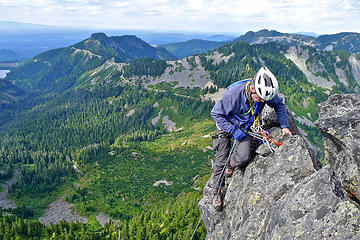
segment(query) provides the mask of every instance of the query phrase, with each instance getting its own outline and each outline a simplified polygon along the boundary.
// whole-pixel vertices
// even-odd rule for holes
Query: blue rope
[[[243,130],[246,131],[248,127],[252,124],[256,115],[257,115],[259,103],[257,102],[255,105],[254,113],[246,126]],[[240,121],[242,121],[234,112],[233,114],[235,117],[236,118]]]
[[[226,90],[230,89],[232,87],[241,83],[247,82],[252,80],[250,79],[244,79],[246,80],[241,80],[234,83],[228,86]]]

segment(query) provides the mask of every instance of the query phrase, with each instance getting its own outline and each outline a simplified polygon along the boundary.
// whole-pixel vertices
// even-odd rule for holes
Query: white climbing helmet
[[[265,67],[261,67],[256,76],[255,79],[254,85],[256,93],[258,94],[260,98],[266,101],[268,101],[274,98],[278,93],[278,82],[276,78],[272,73],[270,70]]]

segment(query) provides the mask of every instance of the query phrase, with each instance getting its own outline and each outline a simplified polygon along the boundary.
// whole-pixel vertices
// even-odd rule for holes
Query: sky
[[[86,0],[85,0],[0,0],[0,21],[12,21],[39,24],[67,26],[78,28],[96,29],[130,29],[164,31],[181,32],[200,32],[244,34],[248,31],[257,31],[263,29],[275,30],[288,33],[299,32],[314,32],[318,34],[329,34],[341,32],[360,32],[360,0]]]

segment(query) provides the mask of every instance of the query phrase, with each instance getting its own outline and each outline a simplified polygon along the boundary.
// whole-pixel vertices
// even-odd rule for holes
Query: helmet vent
[[[265,86],[270,87],[270,86],[273,87],[273,84],[271,78],[265,73],[264,72]]]

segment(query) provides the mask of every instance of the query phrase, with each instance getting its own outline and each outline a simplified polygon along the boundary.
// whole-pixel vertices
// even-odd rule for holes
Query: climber
[[[251,137],[247,134],[249,127],[255,123],[266,104],[275,109],[283,135],[287,134],[292,135],[289,126],[288,118],[285,105],[281,97],[277,96],[278,90],[278,84],[277,80],[270,70],[263,66],[258,72],[253,79],[248,79],[237,82],[229,86],[220,100],[216,103],[211,112],[211,115],[216,122],[216,134],[214,137],[213,148],[216,152],[216,160],[214,165],[213,186],[213,190],[214,196],[213,203],[216,210],[222,210],[222,200],[221,189],[224,185],[224,178],[232,175],[234,169],[237,168],[244,170],[250,160],[250,143]],[[231,144],[231,137],[237,141],[230,157],[229,155]]]

